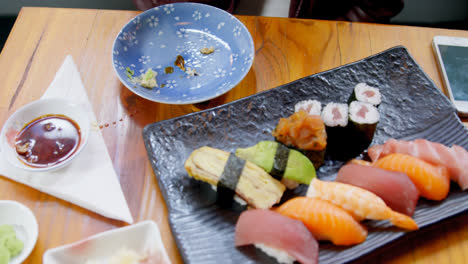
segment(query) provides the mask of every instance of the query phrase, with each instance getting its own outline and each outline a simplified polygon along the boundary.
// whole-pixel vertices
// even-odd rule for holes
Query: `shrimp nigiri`
[[[276,212],[289,217],[302,221],[317,240],[328,240],[337,245],[352,245],[362,243],[367,238],[367,230],[347,212],[341,208],[330,203],[319,199],[304,197],[296,197],[287,201],[276,209]]]
[[[392,171],[402,172],[406,174],[416,186],[419,191],[421,196],[428,199],[438,201],[444,199],[448,194],[450,186],[450,179],[448,169],[443,166],[435,166],[420,159],[409,155],[403,154],[395,153],[386,156],[376,161],[373,165],[380,168]]]
[[[340,207],[347,211],[359,221],[364,219],[381,220],[388,220],[396,226],[411,230],[419,229],[417,223],[410,217],[395,211],[388,207],[382,199],[373,193],[364,189],[348,184],[336,182],[329,182],[313,179],[310,185],[307,193],[307,197],[323,199]]]

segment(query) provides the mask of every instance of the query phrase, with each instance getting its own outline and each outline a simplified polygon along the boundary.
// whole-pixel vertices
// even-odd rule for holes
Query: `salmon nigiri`
[[[342,208],[347,211],[359,221],[364,219],[381,220],[388,220],[396,226],[407,229],[412,230],[418,229],[418,226],[412,218],[408,216],[395,211],[388,207],[382,199],[373,193],[364,189],[351,185],[343,183],[322,181],[317,179],[313,179],[309,186],[307,197],[318,198],[328,201]]]
[[[398,153],[407,154],[411,156],[416,157],[435,165],[439,165],[447,167],[449,171],[450,178],[459,184],[462,190],[468,189],[468,151],[464,148],[455,144],[450,148],[442,144],[422,139],[417,139],[413,141],[409,141],[390,139],[382,145],[374,145],[368,149],[368,154],[373,161],[377,160],[380,158],[393,153]]]
[[[367,238],[367,230],[347,212],[341,208],[323,200],[306,197],[296,197],[287,201],[276,209],[276,212],[289,217],[302,221],[317,240],[328,240],[337,245],[352,245],[362,243]]]
[[[404,154],[395,153],[386,156],[378,160],[374,163],[376,167],[392,171],[403,172],[411,179],[419,191],[421,196],[428,199],[438,201],[444,199],[448,194],[450,186],[450,179],[448,169],[443,166],[435,166],[418,158]]]

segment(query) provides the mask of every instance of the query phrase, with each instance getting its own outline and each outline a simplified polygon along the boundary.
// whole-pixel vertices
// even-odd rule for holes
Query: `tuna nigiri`
[[[276,209],[276,212],[295,219],[302,221],[311,232],[316,239],[321,240],[328,240],[337,245],[352,245],[362,243],[367,238],[367,230],[346,211],[341,208],[323,200],[306,197],[296,197],[287,201]]]
[[[301,263],[309,263],[311,264],[318,263],[318,253],[319,247],[317,241],[301,221],[293,219],[269,210],[256,209],[244,211],[240,216],[236,224],[235,243],[236,246],[241,246],[253,244],[269,255],[275,258],[282,263],[292,263],[296,260]]]
[[[389,139],[385,144],[372,146],[368,149],[368,153],[371,159],[374,161],[387,155],[394,153],[398,153],[407,154],[421,159],[432,164],[444,166],[449,169],[450,178],[454,181],[458,183],[462,190],[468,189],[468,153],[466,149],[457,145],[454,145],[450,148],[442,144],[433,142],[423,139],[419,139],[412,141],[408,141]]]
[[[447,168],[442,166],[435,166],[418,158],[404,154],[395,153],[386,156],[378,160],[374,164],[374,166],[387,170],[401,172],[407,174],[408,176],[419,190],[421,196],[431,200],[443,200],[448,194],[450,186],[450,180]]]
[[[364,189],[344,183],[322,181],[315,178],[312,181],[307,192],[307,197],[315,198],[319,198],[327,201],[346,210],[358,220],[366,219],[379,220],[388,220],[393,224],[399,227],[411,230],[415,230],[419,228],[414,220],[408,216],[394,211],[389,208],[382,199],[373,193]]]
[[[403,173],[390,171],[366,165],[355,164],[351,163],[344,166],[339,170],[335,181],[353,185],[367,190],[379,196],[385,203],[389,207],[393,210],[407,215],[412,216],[415,210],[419,196],[419,191],[407,175]]]

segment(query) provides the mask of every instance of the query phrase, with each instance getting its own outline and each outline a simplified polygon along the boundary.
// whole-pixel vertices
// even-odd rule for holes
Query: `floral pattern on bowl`
[[[240,21],[230,14],[220,9],[208,5],[192,3],[177,3],[160,6],[146,11],[137,16],[125,25],[115,40],[112,55],[114,69],[122,83],[129,89],[138,95],[152,101],[170,104],[186,104],[202,102],[224,94],[237,85],[246,75],[252,66],[254,55],[254,45],[250,33]],[[160,85],[151,89],[142,87],[131,80],[131,78],[144,74],[150,68],[157,73],[156,81]],[[174,64],[178,55],[182,56],[185,62],[185,72]],[[210,54],[203,54],[200,49],[214,47],[214,52]],[[170,71],[169,67],[173,68],[173,73],[165,73]]]

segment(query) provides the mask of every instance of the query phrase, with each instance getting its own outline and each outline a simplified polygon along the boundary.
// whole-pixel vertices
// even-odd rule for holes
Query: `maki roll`
[[[375,106],[378,106],[381,102],[381,94],[378,88],[373,87],[368,85],[365,83],[358,83],[354,88],[353,93],[350,99],[350,103],[352,101],[358,100],[357,101],[369,103]]]
[[[281,118],[276,128],[272,133],[276,140],[286,145],[286,146],[295,148],[302,151],[313,163],[316,169],[321,166],[324,162],[325,149],[327,144],[327,136],[324,123],[319,115],[308,115],[305,111],[301,110],[293,114],[287,118]]]
[[[350,140],[348,132],[348,105],[344,104],[331,102],[326,105],[321,113],[321,117],[324,123],[326,128],[327,137],[327,141],[326,155],[332,159],[345,160],[350,158],[346,149],[342,146],[346,146],[348,141]]]
[[[352,149],[358,154],[368,147],[372,141],[376,128],[380,118],[380,114],[376,107],[369,103],[362,102],[356,101],[350,102],[349,111],[349,124],[353,139],[350,143],[353,145]]]
[[[273,141],[261,141],[251,147],[237,149],[235,154],[241,158],[252,162],[262,168],[276,179],[281,181],[284,185],[290,189],[292,189],[298,186],[298,184],[309,184],[312,179],[316,177],[316,173],[313,163],[305,156],[297,150],[291,149],[280,143]]]
[[[322,119],[325,124],[326,127],[346,127],[348,124],[348,105],[346,104],[336,103],[330,102],[332,103],[327,104],[323,110],[321,116]]]
[[[185,168],[189,176],[217,187],[218,203],[224,206],[231,204],[233,199],[237,196],[251,206],[255,208],[263,209],[267,209],[279,202],[285,189],[284,185],[273,178],[261,168],[250,162],[242,159],[231,153],[206,146],[193,151],[185,163]]]
[[[301,101],[295,104],[295,112],[299,112],[301,109],[310,115],[320,115],[321,111],[321,104],[319,101],[315,100],[303,100],[305,101]]]

